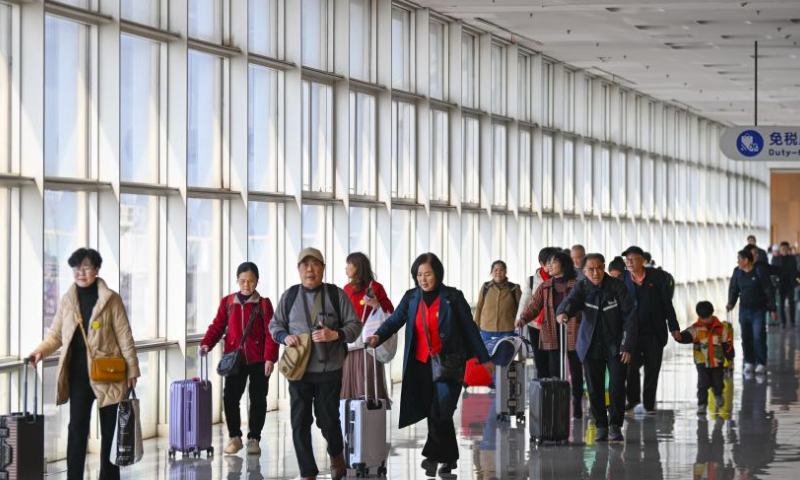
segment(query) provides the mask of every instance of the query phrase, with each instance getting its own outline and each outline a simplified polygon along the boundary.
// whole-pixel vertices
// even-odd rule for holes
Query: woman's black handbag
[[[435,356],[432,352],[432,346],[429,328],[428,327],[426,311],[424,305],[420,304],[422,311],[422,321],[426,336],[431,357],[432,378],[434,382],[439,381],[447,381],[460,383],[463,382],[465,371],[465,362],[460,354],[446,354],[440,353]]]
[[[243,334],[239,347],[232,352],[224,353],[217,366],[217,373],[221,376],[225,377],[237,374],[240,370],[244,355],[243,350],[247,336],[251,329],[254,321],[260,312],[259,308],[255,307],[251,313],[247,326]]]

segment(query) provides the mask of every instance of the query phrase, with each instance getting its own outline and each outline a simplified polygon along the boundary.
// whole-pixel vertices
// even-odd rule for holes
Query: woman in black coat
[[[494,376],[494,368],[476,325],[472,320],[470,307],[461,291],[442,284],[444,269],[440,260],[431,252],[417,257],[410,270],[417,287],[406,292],[395,311],[366,343],[376,347],[406,326],[399,428],[403,428],[427,418],[428,436],[422,454],[425,458],[421,465],[429,477],[435,476],[440,462],[439,475],[449,475],[456,466],[459,454],[453,418],[462,386],[465,364],[470,358],[477,357]],[[457,367],[456,378],[434,381],[431,354]]]

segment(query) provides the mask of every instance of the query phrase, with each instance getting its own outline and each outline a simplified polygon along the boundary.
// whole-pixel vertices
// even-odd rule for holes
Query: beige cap
[[[301,251],[298,257],[298,264],[302,263],[306,258],[311,257],[317,260],[324,265],[325,263],[324,258],[322,254],[318,249],[309,247],[301,250]]]

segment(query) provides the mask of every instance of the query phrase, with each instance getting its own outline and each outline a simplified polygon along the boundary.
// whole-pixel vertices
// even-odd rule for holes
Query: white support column
[[[20,100],[19,139],[20,167],[21,175],[34,178],[36,185],[25,185],[19,188],[19,201],[13,206],[19,210],[19,258],[14,281],[26,287],[19,289],[19,301],[16,308],[12,308],[11,319],[30,327],[19,329],[19,355],[27,355],[43,338],[43,309],[35,306],[43,306],[44,250],[44,149],[44,6],[42,2],[20,4],[20,30],[25,34],[19,46],[20,72],[20,84],[26,87],[19,90]],[[34,306],[32,317],[27,307],[24,319],[22,313],[22,305]]]
[[[450,166],[450,204],[455,206],[460,217],[462,208],[464,165],[462,113],[461,108],[457,107],[449,109],[449,144]],[[462,100],[461,77],[461,70],[462,54],[461,47],[462,25],[461,21],[449,24],[449,48],[449,85],[450,99],[455,103],[460,105]]]
[[[512,211],[516,220],[518,219],[520,198],[519,163],[519,124],[516,120],[507,123],[507,144],[506,148],[507,154],[507,165],[506,180],[508,209]],[[514,43],[506,46],[507,60],[507,80],[506,85],[507,95],[507,111],[509,116],[516,119],[521,116],[521,109],[519,103],[519,91],[517,81],[519,66],[518,58],[519,52],[519,45]],[[508,238],[516,238],[516,233],[512,237],[510,228]],[[516,229],[516,221],[514,223]]]
[[[120,283],[120,212],[119,173],[120,157],[120,67],[119,0],[100,0],[100,11],[112,17],[114,21],[97,25],[97,64],[102,67],[102,72],[93,68],[93,74],[97,75],[98,92],[95,94],[97,99],[98,117],[97,147],[98,181],[111,183],[113,189],[98,192],[98,233],[97,246],[103,257],[102,277],[111,289],[118,291]]]
[[[491,216],[491,207],[493,200],[493,160],[492,156],[493,150],[492,119],[491,121],[492,103],[491,87],[492,79],[492,34],[486,33],[479,36],[480,60],[478,64],[478,75],[480,79],[479,104],[484,114],[480,116],[479,134],[480,138],[479,146],[480,168],[480,206]]]
[[[172,195],[167,198],[167,281],[171,287],[166,300],[167,320],[167,338],[178,341],[179,348],[166,351],[166,367],[164,380],[160,387],[166,390],[171,382],[185,378],[187,374],[185,369],[186,335],[186,298],[187,242],[186,213],[187,201],[186,192],[187,172],[188,60],[186,37],[188,33],[187,0],[171,0],[169,4],[169,29],[180,35],[180,39],[167,44],[168,91],[167,100],[167,185],[180,191],[178,195]],[[160,436],[168,436],[168,413],[165,406],[159,417],[158,431]]]
[[[235,270],[239,264],[248,258],[248,176],[249,128],[248,102],[249,88],[249,70],[247,58],[248,42],[248,21],[247,2],[233,2],[231,6],[230,45],[240,49],[244,53],[228,59],[230,75],[228,79],[229,89],[228,115],[230,128],[229,138],[230,178],[230,189],[242,193],[230,202],[230,271],[223,271],[223,285],[231,284],[235,276]]]
[[[392,107],[391,86],[391,56],[392,52],[391,35],[385,32],[391,32],[392,25],[391,21],[392,7],[391,0],[377,0],[376,17],[375,24],[379,33],[375,36],[377,40],[376,82],[387,89],[377,95],[376,110],[377,130],[376,128],[378,181],[377,190],[378,200],[384,203],[387,212],[391,210],[392,184],[392,130],[391,111]]]

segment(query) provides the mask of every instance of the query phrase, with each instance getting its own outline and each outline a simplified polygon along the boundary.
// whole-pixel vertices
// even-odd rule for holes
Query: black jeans
[[[439,463],[453,463],[459,459],[459,449],[453,419],[462,386],[460,382],[433,382],[430,359],[427,363],[420,362],[414,358],[410,358],[406,374],[420,380],[415,385],[415,392],[420,404],[429,404],[430,408],[427,417],[428,434],[422,452],[422,456]]]
[[[539,348],[540,330],[530,325],[528,328],[529,333],[529,337],[534,354],[534,361],[536,366],[537,378],[539,379],[548,378],[550,370],[549,365],[549,356],[547,352]]]
[[[621,361],[620,355],[607,355],[603,358],[590,357],[588,354],[583,363],[588,388],[591,411],[598,428],[607,428],[609,424],[613,426],[622,427],[624,418],[626,366]],[[605,375],[606,367],[609,371],[609,395],[610,403],[607,412],[605,401]]]
[[[240,409],[240,402],[249,377],[249,397],[250,403],[248,421],[249,432],[247,438],[261,439],[261,433],[266,419],[268,386],[269,377],[264,375],[265,362],[258,362],[243,366],[237,374],[226,377],[224,386],[223,399],[229,438],[242,437]]]
[[[571,382],[572,397],[579,400],[582,396],[584,391],[583,386],[584,379],[583,372],[583,366],[576,351],[569,351],[567,356]],[[548,364],[550,371],[550,377],[560,378],[560,372],[562,355],[560,350],[551,350],[547,352],[549,356]]]
[[[633,353],[631,362],[628,366],[626,391],[628,403],[633,404],[642,403],[644,408],[648,410],[654,410],[659,376],[662,363],[663,347],[659,339],[652,335],[640,335],[637,344],[636,349]],[[640,369],[644,366],[644,389],[642,390],[640,378]]]
[[[708,401],[708,388],[712,388],[715,396],[719,396],[723,394],[724,380],[724,367],[717,367],[709,368],[703,365],[696,365],[698,377],[697,382],[697,392],[698,406],[707,405]]]
[[[96,398],[90,384],[87,364],[85,359],[79,358],[75,362],[71,362],[69,374],[69,391],[70,419],[68,427],[67,456],[67,480],[83,480],[91,418],[92,406]],[[111,446],[115,432],[118,403],[100,408],[101,454],[99,480],[120,480],[120,468],[110,462]]]
[[[315,461],[311,435],[311,427],[313,422],[312,409],[315,416],[317,425],[328,444],[327,450],[329,455],[333,457],[343,454],[344,444],[340,421],[340,414],[339,409],[342,380],[340,376],[335,380],[321,382],[295,381],[289,381],[290,408],[293,442],[301,476],[306,477],[316,477],[319,472]]]
[[[787,326],[787,307],[788,309],[788,322],[793,326],[795,325],[796,309],[796,304],[794,294],[794,289],[789,290],[783,290],[779,292],[779,302],[778,309],[782,326]]]

